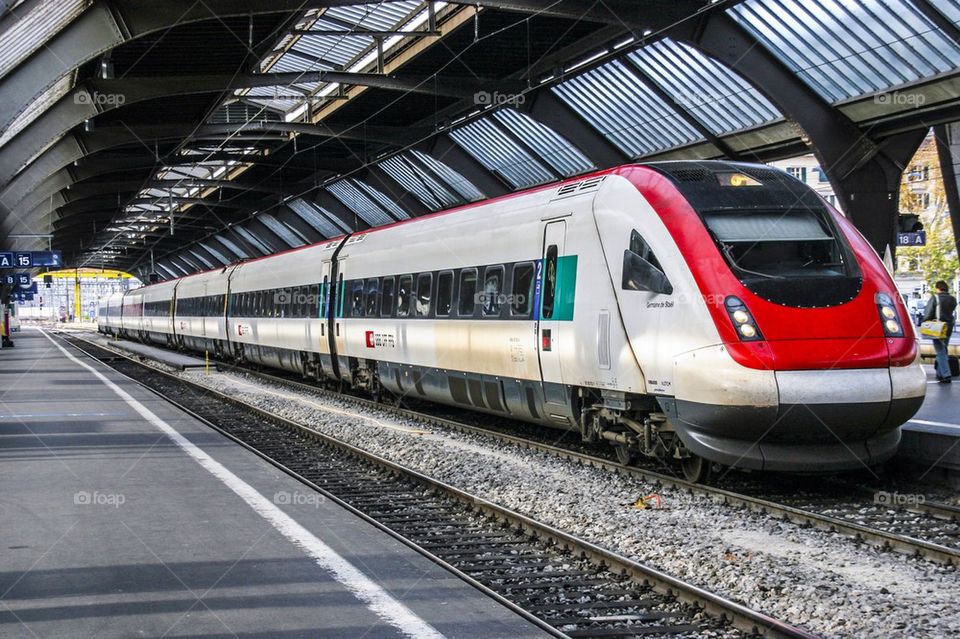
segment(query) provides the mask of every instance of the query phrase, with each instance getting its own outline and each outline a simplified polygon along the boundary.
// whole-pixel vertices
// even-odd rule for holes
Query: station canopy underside
[[[842,182],[908,135],[960,119],[960,0],[883,0],[804,2],[800,0],[689,1],[485,0],[481,2],[387,2],[240,0],[142,2],[131,0],[0,0],[0,235],[52,235],[69,266],[117,269],[172,278],[632,161],[703,158],[769,161],[815,151],[831,181]],[[830,151],[845,140],[843,153]]]

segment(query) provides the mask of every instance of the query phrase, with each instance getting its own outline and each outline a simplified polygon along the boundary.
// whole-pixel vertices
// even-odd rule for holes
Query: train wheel
[[[616,445],[615,449],[617,461],[624,466],[630,465],[634,459],[634,451],[630,449],[628,445]]]
[[[711,462],[697,455],[691,454],[681,460],[681,468],[685,479],[692,483],[706,483],[710,478],[712,466]]]

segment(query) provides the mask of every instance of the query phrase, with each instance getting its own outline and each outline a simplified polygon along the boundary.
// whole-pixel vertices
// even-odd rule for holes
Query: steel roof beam
[[[179,25],[228,17],[276,14],[297,15],[308,9],[364,4],[358,0],[207,0],[200,2],[189,0],[165,0],[161,2],[144,2],[138,0],[97,0],[80,15],[0,81],[0,88],[9,101],[0,115],[0,131],[5,130],[13,120],[49,87],[59,79],[100,55],[124,43],[149,34],[167,30]],[[15,19],[11,14],[4,21]]]

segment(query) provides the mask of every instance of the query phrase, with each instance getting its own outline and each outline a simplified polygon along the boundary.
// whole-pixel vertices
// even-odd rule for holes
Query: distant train
[[[625,166],[141,288],[101,302],[100,331],[177,348],[209,351],[218,357],[299,372],[307,378],[346,385],[378,396],[414,397],[576,431],[587,441],[610,440],[624,464],[637,454],[678,460],[689,480],[704,480],[713,463],[741,468],[798,472],[829,472],[879,464],[896,453],[900,425],[916,414],[927,388],[912,324],[895,286],[875,252],[850,223],[803,183],[771,167],[745,163],[680,161]]]

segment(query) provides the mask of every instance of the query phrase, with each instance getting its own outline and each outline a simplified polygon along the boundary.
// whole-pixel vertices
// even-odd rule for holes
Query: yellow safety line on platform
[[[301,396],[275,391],[235,378],[230,380],[241,385],[252,387],[259,391],[287,399],[292,399],[312,406],[320,410],[330,412],[349,417],[359,418],[363,420],[371,422],[385,428],[411,434],[426,435],[433,433],[427,430],[405,428],[389,424],[377,419],[328,406]]]

